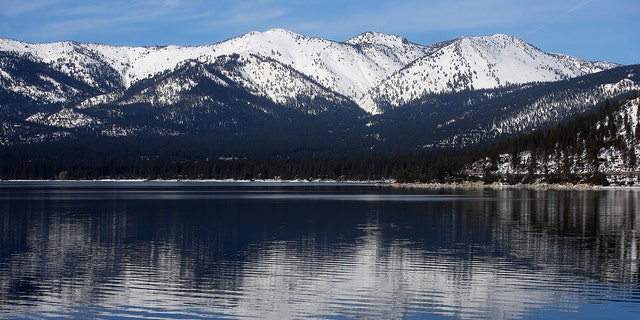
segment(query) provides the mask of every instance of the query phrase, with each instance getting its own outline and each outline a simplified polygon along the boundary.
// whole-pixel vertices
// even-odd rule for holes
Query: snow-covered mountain
[[[382,105],[397,107],[423,97],[428,94],[475,89],[484,89],[522,83],[555,81],[600,71],[613,67],[613,64],[592,63],[566,56],[548,54],[517,38],[500,34],[491,36],[477,37],[464,37],[440,45],[438,49],[428,55],[418,58],[385,79],[378,85],[373,87],[365,99],[372,99],[372,103],[362,105],[375,105],[378,109]]]
[[[265,126],[299,130],[300,135],[312,137],[311,131],[328,133],[327,142],[336,139],[350,148],[348,139],[360,139],[361,148],[376,150],[383,143],[408,143],[407,148],[414,149],[436,145],[463,146],[496,138],[503,134],[517,134],[591,109],[601,99],[638,89],[637,79],[624,73],[607,76],[594,90],[589,82],[573,97],[555,86],[545,89],[537,85],[598,73],[619,66],[613,63],[586,61],[560,54],[546,53],[519,39],[505,35],[465,37],[429,45],[420,45],[398,36],[372,32],[366,32],[344,42],[304,36],[280,28],[262,32],[254,32],[206,46],[123,47],[72,42],[36,44],[0,38],[0,144],[28,143],[63,139],[80,135],[117,136],[149,134],[153,135],[228,134],[239,136],[263,133]],[[524,103],[510,101],[512,96],[529,87],[535,87],[537,91]],[[547,113],[548,106],[558,104],[557,94],[563,95],[565,110]],[[397,133],[406,127],[425,135],[406,139]],[[465,95],[466,100],[453,99],[446,94]],[[491,104],[491,111],[483,109],[486,103]],[[469,121],[478,126],[469,129]],[[290,134],[278,130],[280,136]],[[461,102],[452,108],[452,101]]]
[[[70,76],[103,93],[129,88],[140,81],[174,69],[190,60],[211,64],[224,56],[239,55],[247,60],[240,83],[256,94],[263,95],[278,103],[291,97],[307,95],[310,88],[306,86],[293,86],[279,93],[269,88],[273,85],[289,77],[288,73],[293,71],[314,81],[310,86],[320,86],[349,98],[370,114],[384,112],[382,106],[398,106],[431,93],[495,87],[508,84],[558,80],[604,70],[616,65],[609,63],[593,63],[562,55],[545,53],[517,38],[501,35],[462,38],[427,46],[419,45],[397,36],[371,32],[364,33],[344,42],[339,42],[304,36],[283,29],[275,29],[264,32],[253,32],[212,45],[192,47],[167,46],[163,47],[117,47],[105,45],[68,42],[33,44],[0,38],[0,51],[47,64],[52,69]],[[21,70],[11,70],[3,65],[0,72],[5,90],[32,96],[28,83],[11,82]],[[275,70],[264,64],[265,59],[281,64],[282,68]]]

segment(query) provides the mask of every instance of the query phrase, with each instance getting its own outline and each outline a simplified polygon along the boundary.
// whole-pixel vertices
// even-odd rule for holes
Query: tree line
[[[22,145],[0,148],[0,180],[31,179],[227,179],[244,180],[277,179],[289,180],[298,179],[351,180],[394,180],[402,182],[448,182],[478,179],[464,173],[466,167],[481,159],[490,159],[485,174],[480,178],[488,183],[499,180],[510,183],[527,183],[542,179],[549,182],[604,182],[597,168],[606,160],[598,158],[601,149],[610,147],[621,152],[626,167],[635,168],[638,163],[636,148],[640,135],[639,114],[631,115],[620,112],[629,99],[636,99],[640,94],[636,93],[623,99],[605,102],[595,113],[581,115],[570,121],[555,127],[495,143],[487,148],[443,149],[407,154],[353,154],[342,157],[338,152],[320,157],[310,147],[301,147],[298,156],[284,157],[274,154],[248,157],[214,157],[213,149],[220,150],[224,145],[214,145],[208,137],[147,140],[135,137],[115,140],[99,139],[31,145]],[[500,155],[509,154],[513,168],[525,173],[508,176],[495,175]],[[591,174],[587,177],[575,173],[575,163],[591,169]],[[559,165],[551,172],[544,165],[551,156]],[[520,156],[526,151],[530,156],[527,160]],[[250,141],[239,140],[235,143],[252,143]]]
[[[0,179],[6,180],[25,179],[75,179],[220,179],[248,180],[271,179],[293,180],[297,179],[348,181],[346,180],[371,181],[392,179],[400,181],[445,181],[457,169],[459,157],[448,153],[437,154],[417,154],[405,156],[329,158],[268,159],[264,160],[232,159],[220,159],[200,161],[147,159],[125,160],[110,159],[106,160],[41,159],[24,161],[14,160],[3,161],[0,165]]]

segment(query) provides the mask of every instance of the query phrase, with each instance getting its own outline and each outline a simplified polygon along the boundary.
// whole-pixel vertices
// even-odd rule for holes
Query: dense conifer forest
[[[368,181],[393,179],[401,181],[427,181],[448,179],[457,167],[458,156],[442,153],[437,155],[411,155],[383,157],[358,157],[322,159],[277,159],[253,160],[232,158],[198,161],[185,160],[175,161],[156,159],[94,159],[90,160],[54,159],[20,160],[13,159],[3,162],[0,166],[0,178],[5,179],[224,179],[247,180],[272,179],[293,180],[330,180],[345,181],[349,180]]]
[[[619,153],[627,174],[633,174],[638,166],[638,143],[640,136],[639,115],[625,111],[640,95],[636,93],[615,101],[606,100],[596,112],[581,115],[570,121],[546,130],[537,130],[532,133],[493,144],[487,148],[439,149],[421,153],[386,155],[314,156],[313,150],[306,150],[297,157],[259,156],[238,158],[233,156],[213,158],[207,158],[206,137],[198,139],[166,138],[147,140],[138,138],[111,140],[107,138],[79,141],[5,147],[0,150],[0,179],[221,179],[254,180],[267,179],[300,180],[395,180],[401,182],[448,182],[475,181],[513,183],[549,182],[554,183],[585,183],[608,184],[603,168],[611,159],[602,158],[602,150],[612,149]],[[146,150],[165,150],[164,153],[146,153]],[[498,170],[500,166],[512,168],[506,172]]]
[[[507,184],[540,182],[553,183],[583,183],[609,185],[611,179],[618,184],[637,184],[640,173],[638,163],[640,140],[640,93],[635,93],[615,101],[605,100],[596,112],[577,116],[572,120],[546,130],[537,130],[530,134],[524,135],[495,144],[486,151],[479,154],[471,164],[467,164],[465,172],[467,179],[481,179],[488,183],[499,181]]]

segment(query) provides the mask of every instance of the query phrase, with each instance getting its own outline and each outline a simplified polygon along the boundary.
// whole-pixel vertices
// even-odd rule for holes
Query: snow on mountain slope
[[[0,105],[9,105],[22,106],[29,105],[38,107],[52,104],[65,103],[69,101],[76,101],[96,94],[100,90],[91,86],[75,77],[54,69],[50,64],[34,61],[33,56],[25,53],[16,53],[0,51],[0,97]],[[18,109],[13,111],[20,113],[24,110]]]
[[[57,112],[50,114],[42,112],[37,113],[27,118],[26,121],[43,124],[55,127],[70,128],[82,127],[97,123],[101,121],[76,111],[70,108],[64,108]]]
[[[466,146],[488,141],[507,136],[513,136],[556,125],[573,118],[578,115],[595,111],[601,106],[603,102],[610,99],[613,101],[627,95],[640,93],[640,77],[636,76],[635,70],[638,66],[623,66],[600,73],[548,84],[541,83],[536,85],[528,84],[515,91],[511,88],[495,91],[507,93],[508,97],[513,92],[519,92],[520,98],[514,100],[508,99],[499,101],[501,93],[485,95],[490,99],[498,99],[497,102],[485,104],[479,109],[481,113],[491,115],[487,117],[478,117],[464,129],[459,128],[452,130],[453,134],[442,141],[438,141],[438,145],[451,145]],[[452,119],[439,123],[438,128],[454,125],[457,120],[463,120],[467,115],[452,117]],[[537,87],[542,87],[547,89],[528,91]]]
[[[174,46],[141,48],[113,47],[101,45],[90,45],[93,50],[100,53],[112,67],[122,73],[124,83],[128,86],[140,80],[174,67],[182,61],[192,59],[204,62],[214,62],[219,56],[238,54],[255,55],[268,58],[290,67],[327,88],[357,101],[363,97],[369,89],[377,85],[389,75],[401,68],[411,61],[432,51],[430,48],[411,43],[399,37],[373,33],[364,34],[344,43],[303,36],[283,29],[274,29],[264,32],[253,32],[212,45],[196,47],[178,47]],[[269,75],[259,74],[263,68],[257,67],[249,68],[254,72],[248,79],[269,79]],[[280,102],[287,97],[277,97],[272,93],[267,95],[275,102]],[[290,89],[281,92],[286,95],[292,94]],[[264,87],[262,83],[256,83],[251,86]],[[297,92],[293,95],[300,95],[304,92]],[[281,78],[288,77],[282,74]]]
[[[0,82],[6,82],[7,84],[3,86],[5,90],[12,93],[27,96],[34,101],[41,101],[44,103],[56,103],[68,101],[67,100],[69,94],[77,93],[76,89],[71,87],[65,86],[54,79],[45,75],[38,75],[39,80],[39,84],[32,83],[22,78],[15,77],[6,72],[0,72]]]
[[[396,35],[391,35],[375,32],[365,32],[345,42],[347,43],[356,46],[372,59],[382,65],[389,62],[394,62],[399,65],[390,66],[389,69],[393,69],[399,66],[403,66],[434,51],[434,47],[430,46],[424,46],[412,43],[406,39]]]
[[[412,43],[401,37],[372,32],[363,33],[345,42],[338,42],[300,35],[283,29],[274,29],[263,32],[253,32],[211,45],[191,47],[168,46],[162,47],[119,47],[97,44],[83,44],[72,42],[33,44],[0,38],[0,51],[15,52],[48,64],[54,69],[79,79],[104,94],[128,88],[140,81],[174,69],[186,61],[193,60],[212,64],[220,57],[238,54],[248,58],[243,68],[244,76],[236,78],[247,88],[252,88],[278,104],[309,93],[309,85],[299,85],[301,80],[292,80],[292,70],[327,89],[349,98],[369,113],[381,113],[387,106],[396,107],[430,93],[495,87],[512,83],[522,83],[536,81],[554,81],[616,66],[608,63],[593,63],[562,55],[545,53],[519,39],[504,35],[480,37],[466,37],[429,46]],[[5,78],[13,76],[0,65],[0,75]],[[274,79],[287,79],[291,81],[274,85]]]
[[[514,114],[505,115],[499,118],[495,119],[491,126],[484,129],[491,135],[497,136],[501,134],[511,134],[530,131],[547,123],[551,123],[556,119],[568,118],[578,110],[586,111],[596,105],[604,99],[612,98],[621,93],[640,90],[640,85],[629,79],[624,79],[616,83],[608,84],[603,84],[595,87],[589,92],[583,92],[571,98],[574,101],[581,101],[583,105],[577,105],[564,98],[549,94],[535,101],[532,101],[528,107]],[[596,100],[594,97],[600,97]]]
[[[92,84],[97,82],[90,77],[92,71],[99,62],[118,72],[121,83],[127,88],[139,81],[172,69],[185,60],[215,61],[219,56],[237,54],[247,54],[267,57],[290,67],[314,80],[323,86],[355,100],[363,95],[373,86],[379,83],[389,74],[400,68],[419,55],[421,46],[408,43],[404,46],[411,48],[395,52],[402,44],[385,49],[388,55],[379,54],[373,57],[368,57],[366,51],[360,50],[352,44],[342,43],[316,38],[303,36],[281,29],[275,29],[264,32],[251,32],[239,37],[208,46],[190,47],[169,46],[165,47],[118,47],[96,44],[80,44],[68,42],[41,44],[28,44],[3,38],[0,47],[4,50],[30,54],[40,61],[53,64],[61,71],[80,75],[86,82]],[[76,65],[78,70],[70,70],[66,65]],[[256,74],[249,78],[264,78],[265,75]],[[275,102],[280,101],[282,97],[278,97]],[[258,73],[260,68],[254,68]]]
[[[173,68],[179,63],[185,60],[193,59],[206,52],[210,51],[208,46],[196,47],[180,47],[176,46],[158,47],[121,47],[98,44],[82,44],[68,41],[51,43],[33,44],[7,39],[0,39],[0,50],[15,52],[32,56],[38,61],[51,64],[55,69],[69,74],[73,74],[90,84],[97,84],[92,78],[99,75],[95,74],[97,67],[107,67],[116,73],[120,85],[127,87],[141,80]]]
[[[369,103],[384,104],[396,107],[412,101],[430,93],[438,93],[471,89],[480,89],[493,88],[510,84],[553,81],[584,75],[589,71],[600,71],[605,68],[612,68],[614,64],[596,64],[565,56],[548,54],[519,39],[505,35],[498,34],[493,36],[463,37],[445,44],[433,53],[414,61],[398,72],[385,79],[379,86],[371,90]]]
[[[618,129],[613,132],[615,137],[624,142],[617,147],[613,145],[600,149],[597,158],[606,160],[600,163],[596,169],[599,172],[613,172],[620,173],[637,172],[640,168],[640,163],[636,160],[631,161],[631,157],[636,158],[640,151],[640,137],[638,137],[640,121],[640,98],[636,98],[627,101],[618,111],[610,115],[612,121]],[[601,127],[609,126],[609,117],[603,120],[597,125]],[[637,184],[640,177],[633,177]],[[627,150],[622,150],[622,145],[626,145]],[[609,138],[613,140],[614,136]]]
[[[46,63],[53,69],[73,77],[96,89],[105,92],[121,88],[122,82],[117,71],[113,69],[103,56],[90,49],[92,45],[83,44],[67,41],[53,43],[31,44],[19,41],[7,39],[0,39],[0,51],[13,52],[27,57],[31,57],[34,61]]]
[[[211,89],[210,83],[224,87],[237,86],[243,88],[253,95],[267,98],[281,105],[301,110],[309,114],[316,114],[326,111],[329,105],[337,106],[353,104],[349,99],[325,88],[288,66],[282,64],[277,61],[257,55],[239,54],[217,57],[215,61],[204,62],[193,60],[180,63],[172,72],[167,72],[129,90],[125,95],[102,95],[97,98],[87,99],[78,106],[84,108],[107,104],[127,105],[131,104],[144,103],[154,106],[168,106],[187,101],[191,107],[197,107],[205,103],[213,103],[218,93],[210,92],[207,96],[203,96],[200,89],[197,93],[190,91],[197,86],[202,85]],[[316,104],[317,99],[321,99],[329,103]],[[264,112],[271,112],[266,109],[260,109]]]
[[[608,62],[598,61],[594,62],[581,60],[581,59],[563,54],[551,53],[550,55],[556,57],[561,60],[564,60],[576,66],[583,72],[587,74],[599,72],[613,68],[619,66],[618,64]]]
[[[304,109],[306,113],[315,114],[326,111],[326,104],[323,110],[312,109],[303,102],[298,102],[307,100],[312,101],[320,98],[326,101],[334,102],[335,105],[345,104],[349,102],[347,98],[327,89],[315,82],[312,79],[301,74],[294,69],[275,60],[255,55],[241,55],[236,59],[237,67],[233,69],[220,69],[221,73],[240,84],[251,92],[256,95],[264,96],[279,104],[287,106],[293,106]],[[234,59],[230,57],[227,59]]]
[[[503,177],[509,177],[511,183],[519,182],[523,179],[534,179],[540,182],[567,182],[575,184],[578,180],[603,174],[604,180],[588,180],[597,184],[638,185],[639,181],[637,173],[640,167],[637,157],[640,152],[640,121],[639,117],[640,99],[636,97],[618,101],[602,109],[592,119],[584,118],[579,121],[570,122],[567,126],[554,128],[554,134],[539,134],[535,141],[520,145],[516,143],[512,145],[512,150],[501,150],[502,153],[496,156],[483,158],[469,165],[465,171],[473,176],[482,177],[488,172]],[[616,84],[624,86],[629,84]]]
[[[382,81],[386,76],[402,67],[416,55],[416,50],[405,49],[406,55],[401,51],[386,55],[371,56],[351,43],[341,43],[322,39],[303,36],[281,29],[275,29],[264,32],[252,32],[240,37],[214,45],[216,54],[228,54],[239,53],[256,54],[273,59],[294,69],[326,87],[350,98],[355,100],[363,96],[369,89]],[[418,47],[407,43],[407,46]]]
[[[102,45],[88,45],[91,49],[102,56],[112,67],[120,72],[126,86],[164,71],[174,68],[181,62],[187,60],[198,60],[204,62],[212,62],[221,56],[236,54],[250,54],[269,58],[289,66],[325,86],[341,94],[351,97],[364,94],[367,89],[384,78],[391,68],[400,69],[404,64],[392,64],[386,69],[371,59],[351,45],[296,34],[290,31],[279,29],[274,29],[264,32],[253,32],[212,45],[193,47],[168,46],[164,47],[114,47]]]

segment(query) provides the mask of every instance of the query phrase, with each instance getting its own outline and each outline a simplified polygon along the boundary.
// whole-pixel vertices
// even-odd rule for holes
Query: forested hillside
[[[499,181],[512,184],[517,183],[545,182],[552,183],[582,183],[627,185],[638,184],[640,180],[640,167],[638,159],[640,152],[640,95],[636,93],[620,100],[612,101],[606,100],[597,113],[582,115],[569,122],[545,131],[539,130],[531,134],[506,141],[493,147],[478,160],[465,168],[464,174],[473,179],[481,179],[487,182]]]
[[[636,92],[623,99],[603,102],[597,112],[578,116],[573,120],[546,130],[538,130],[530,134],[503,141],[488,148],[442,150],[438,152],[371,156],[351,156],[272,158],[255,159],[233,157],[206,158],[206,150],[197,151],[197,147],[207,143],[178,137],[156,143],[168,144],[166,150],[183,150],[183,154],[144,154],[158,149],[158,145],[148,145],[146,149],[138,149],[134,158],[110,151],[141,147],[140,140],[119,140],[119,145],[113,147],[108,139],[95,146],[96,140],[87,140],[85,144],[59,142],[38,147],[43,157],[33,157],[32,145],[15,146],[2,151],[3,161],[0,165],[0,179],[117,179],[132,178],[155,179],[302,179],[347,180],[396,180],[402,182],[448,182],[481,181],[488,183],[500,182],[507,184],[530,183],[587,183],[605,185],[637,185],[640,179],[640,94]],[[84,151],[92,145],[102,151],[87,157]],[[58,153],[56,149],[68,150],[64,154]]]

